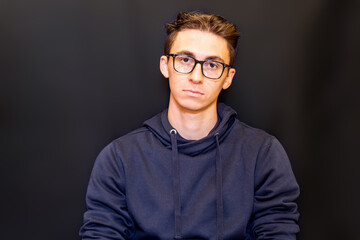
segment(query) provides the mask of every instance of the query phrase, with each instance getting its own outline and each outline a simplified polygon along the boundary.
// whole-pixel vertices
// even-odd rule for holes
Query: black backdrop
[[[180,10],[201,10],[222,15],[237,25],[242,33],[236,62],[237,72],[232,86],[220,99],[232,106],[237,112],[241,120],[255,127],[261,128],[278,137],[286,148],[302,191],[299,203],[301,214],[301,233],[298,239],[343,239],[357,239],[360,209],[358,148],[360,144],[359,90],[360,42],[359,1],[301,0],[249,1],[212,0],[184,1],[60,0],[0,0],[0,208],[0,239],[76,239],[85,206],[84,198],[88,179],[94,160],[101,149],[113,139],[141,125],[143,121],[166,107],[169,93],[166,80],[161,76],[158,66],[165,38],[164,24],[173,19]]]

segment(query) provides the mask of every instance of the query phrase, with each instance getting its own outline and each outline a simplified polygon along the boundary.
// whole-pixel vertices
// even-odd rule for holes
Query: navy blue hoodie
[[[205,138],[198,140],[187,140],[181,137],[169,123],[166,110],[145,122],[143,127],[117,139],[103,149],[96,161],[90,179],[86,196],[87,210],[84,215],[84,223],[79,232],[82,239],[205,239],[211,240],[228,239],[295,239],[299,228],[297,223],[299,215],[295,201],[299,194],[299,189],[286,154],[278,140],[263,131],[248,126],[237,119],[235,111],[223,104],[218,104],[218,122],[211,132]]]

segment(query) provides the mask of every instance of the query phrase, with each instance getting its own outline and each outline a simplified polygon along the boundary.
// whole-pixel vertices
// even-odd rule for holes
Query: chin
[[[193,112],[196,112],[204,110],[211,106],[211,104],[204,104],[203,102],[193,101],[185,101],[179,104],[182,109],[185,110]]]
[[[190,112],[197,112],[205,110],[214,106],[216,107],[216,101],[217,99],[210,101],[210,99],[199,98],[184,96],[179,96],[175,97],[174,95],[170,97],[170,102],[172,102],[174,107],[176,107],[181,110],[183,111]]]

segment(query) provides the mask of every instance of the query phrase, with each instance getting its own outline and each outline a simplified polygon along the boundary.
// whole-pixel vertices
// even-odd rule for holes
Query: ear
[[[160,57],[160,70],[161,72],[165,78],[169,78],[168,63],[168,57],[163,55],[163,56]]]
[[[222,88],[225,90],[229,88],[232,83],[232,81],[236,71],[234,68],[229,68],[229,71],[227,75]]]

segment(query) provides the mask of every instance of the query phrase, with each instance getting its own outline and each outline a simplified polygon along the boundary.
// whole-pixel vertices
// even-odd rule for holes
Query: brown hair
[[[185,29],[195,29],[212,33],[222,37],[227,41],[230,55],[230,64],[232,67],[235,59],[235,53],[238,41],[240,35],[236,28],[236,26],[228,21],[222,17],[217,15],[198,12],[180,12],[174,22],[166,24],[167,39],[165,43],[164,52],[165,55],[170,53],[170,50],[178,32],[179,32]]]

